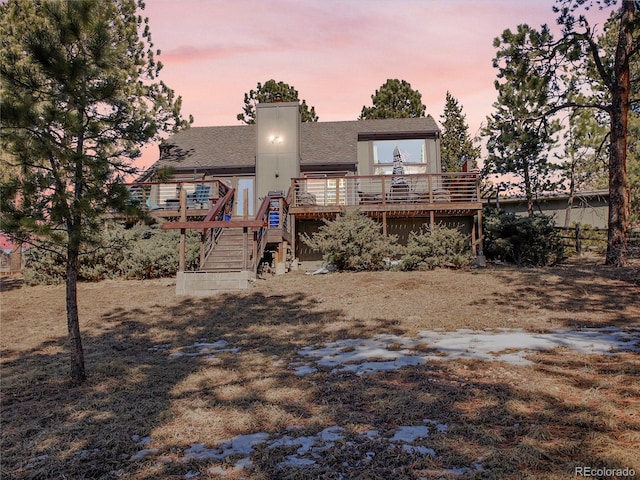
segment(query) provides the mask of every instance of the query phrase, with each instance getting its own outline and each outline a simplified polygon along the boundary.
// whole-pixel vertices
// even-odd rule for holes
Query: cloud
[[[248,54],[254,54],[259,53],[262,49],[250,46],[242,45],[231,46],[227,45],[196,46],[192,45],[185,45],[174,49],[161,53],[160,60],[167,64],[168,62],[181,64],[188,63],[194,63],[231,57]]]

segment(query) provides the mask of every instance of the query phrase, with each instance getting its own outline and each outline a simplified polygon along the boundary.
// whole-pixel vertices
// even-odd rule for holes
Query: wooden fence
[[[563,227],[556,227],[556,230],[561,231],[561,237],[566,248],[570,248],[575,250],[576,254],[580,255],[585,251],[592,251],[605,252],[607,245],[607,229],[591,227],[586,227],[579,224],[575,226],[567,228]],[[628,246],[629,252],[635,256],[640,256],[640,230],[634,230],[629,232],[628,237]]]

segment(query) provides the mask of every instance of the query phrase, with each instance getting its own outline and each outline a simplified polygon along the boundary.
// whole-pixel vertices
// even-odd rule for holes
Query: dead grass
[[[331,424],[344,427],[346,437],[313,466],[285,471],[278,463],[296,447],[255,448],[253,469],[229,473],[226,478],[275,479],[318,478],[406,479],[415,478],[568,478],[576,466],[632,468],[639,473],[640,429],[640,357],[629,352],[606,358],[560,351],[535,354],[533,366],[517,367],[497,362],[443,361],[367,376],[315,374],[297,378],[289,366],[300,347],[340,339],[369,337],[382,333],[412,336],[422,330],[522,328],[539,332],[555,327],[640,326],[639,265],[623,269],[602,267],[600,259],[585,259],[555,268],[519,270],[501,265],[475,271],[391,272],[307,276],[299,273],[258,281],[250,291],[213,298],[176,298],[172,280],[109,282],[81,285],[79,297],[82,328],[89,379],[83,386],[69,386],[63,287],[23,287],[16,281],[3,281],[1,338],[2,420],[0,477],[10,479],[71,478],[183,478],[188,471],[201,471],[199,478],[219,478],[206,470],[220,462],[184,459],[184,450],[196,442],[212,447],[223,439],[256,432],[314,434]],[[400,425],[416,425],[428,418],[449,427],[415,443],[434,450],[437,455],[413,455],[392,444],[362,437],[361,433],[374,428],[386,438]],[[193,342],[212,342],[223,340],[240,351],[221,353],[211,360],[203,356],[174,357],[170,354],[193,353]],[[130,458],[144,447],[158,452],[135,461]],[[151,444],[143,446],[133,436],[151,437]],[[233,468],[232,457],[221,467]]]

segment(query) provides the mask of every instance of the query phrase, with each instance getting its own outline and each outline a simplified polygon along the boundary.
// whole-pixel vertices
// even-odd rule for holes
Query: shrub
[[[387,264],[386,260],[398,254],[397,236],[384,236],[381,232],[381,225],[374,220],[361,214],[357,211],[342,212],[335,220],[324,220],[324,225],[320,227],[319,231],[311,236],[303,235],[301,241],[314,250],[322,253],[324,261],[328,264],[332,264],[341,270],[374,270],[384,268]]]
[[[179,260],[179,232],[174,230],[162,230],[156,226],[136,225],[128,230],[117,224],[110,224],[105,226],[100,235],[84,245],[83,252],[80,257],[79,279],[85,281],[97,281],[109,278],[118,278],[137,279],[156,278],[174,275],[177,271]],[[51,284],[64,282],[66,266],[64,252],[54,246],[46,250],[32,247],[26,251],[24,277],[26,284]],[[187,237],[186,264],[188,269],[196,268],[199,258],[199,235],[195,232],[188,232]]]
[[[483,224],[485,253],[488,258],[499,259],[514,263],[518,266],[544,266],[561,261],[563,253],[560,233],[555,227],[553,216],[541,214],[536,214],[532,217],[522,217],[494,209],[486,209]]]
[[[455,228],[449,228],[445,226],[435,225],[432,229],[426,223],[419,233],[411,232],[405,252],[401,259],[401,269],[406,270],[429,270],[439,267],[446,267],[461,268],[472,265],[475,260],[471,251],[470,238]]]

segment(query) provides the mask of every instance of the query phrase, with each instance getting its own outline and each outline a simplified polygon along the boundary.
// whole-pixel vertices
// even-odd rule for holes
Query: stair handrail
[[[226,213],[232,211],[235,191],[235,188],[227,188],[225,194],[217,200],[215,204],[210,210],[202,222],[207,222],[212,220],[223,221]],[[201,236],[202,248],[200,260],[200,268],[203,268],[205,261],[215,246],[224,227],[216,227],[214,228],[204,228],[200,230]]]
[[[280,225],[284,232],[290,232],[289,225],[289,208],[291,203],[292,197],[292,190],[290,186],[288,193],[286,197],[282,198],[282,204]]]
[[[259,262],[263,255],[266,245],[267,233],[269,226],[269,219],[270,205],[273,198],[269,196],[265,196],[254,220],[261,221],[261,226],[254,231],[254,236],[253,269],[254,273],[257,273]]]

